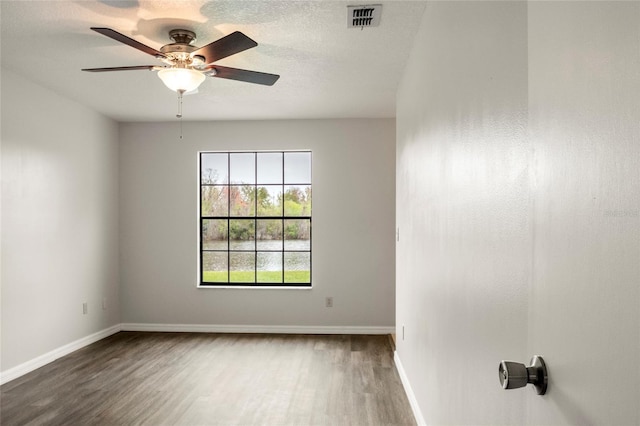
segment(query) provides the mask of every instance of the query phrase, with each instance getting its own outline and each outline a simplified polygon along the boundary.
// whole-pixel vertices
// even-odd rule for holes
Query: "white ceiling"
[[[395,93],[425,6],[423,1],[204,1],[134,1],[116,0],[80,1],[62,0],[36,1],[0,0],[2,66],[119,121],[146,121],[175,120],[178,96],[165,87],[154,72],[144,70],[101,73],[82,72],[80,68],[140,65],[162,65],[155,58],[90,30],[92,26],[109,27],[156,49],[170,42],[168,30],[181,27],[197,33],[195,45],[202,46],[238,30],[255,40],[259,46],[216,62],[220,65],[278,74],[281,79],[272,87],[210,77],[199,87],[199,93],[184,97],[184,120],[395,117]],[[347,29],[347,4],[383,4],[380,26],[375,28]]]

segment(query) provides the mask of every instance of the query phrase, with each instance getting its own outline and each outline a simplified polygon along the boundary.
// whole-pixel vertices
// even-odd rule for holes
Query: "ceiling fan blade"
[[[203,56],[205,59],[205,63],[209,64],[224,58],[248,49],[257,46],[256,42],[241,32],[237,31],[220,39],[202,47],[192,53],[192,56]]]
[[[157,66],[149,65],[144,65],[140,66],[134,66],[116,67],[98,68],[82,69],[82,71],[95,72],[121,71],[136,70],[154,70]]]
[[[213,77],[228,79],[258,84],[271,86],[279,79],[279,75],[265,73],[241,69],[218,66],[209,66],[209,70],[215,70]]]
[[[114,30],[109,28],[91,27],[91,29],[101,34],[120,42],[130,46],[150,55],[160,58],[164,58],[167,56],[161,52],[146,45],[137,41]]]

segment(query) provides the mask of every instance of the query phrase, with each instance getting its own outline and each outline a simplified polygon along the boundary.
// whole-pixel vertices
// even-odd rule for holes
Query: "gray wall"
[[[336,326],[393,327],[395,319],[394,205],[395,189],[394,159],[395,121],[391,119],[376,120],[336,120],[184,123],[184,139],[179,139],[179,123],[134,123],[121,125],[120,170],[121,193],[120,216],[120,238],[123,323],[289,326]],[[199,194],[197,175],[197,151],[202,150],[266,150],[272,149],[311,149],[313,153],[313,290],[235,289],[197,289],[197,202]],[[334,308],[325,308],[326,296],[334,297]]]
[[[640,2],[430,2],[397,96],[397,220],[401,237],[397,247],[397,299],[398,355],[426,424],[639,424],[640,391],[640,203],[640,74]],[[501,358],[525,362],[534,354],[543,355],[549,364],[551,381],[548,394],[541,398],[531,389],[502,391],[496,371]]]
[[[79,339],[119,323],[118,208],[118,136],[116,123],[72,101],[28,81],[6,69],[2,69],[2,244],[2,266],[1,277],[2,299],[1,321],[2,325],[2,372]],[[89,314],[83,315],[82,302],[89,303]],[[106,310],[101,309],[103,297],[106,301]]]

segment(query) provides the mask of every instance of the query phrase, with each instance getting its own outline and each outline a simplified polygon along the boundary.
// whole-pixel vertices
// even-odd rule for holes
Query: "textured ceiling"
[[[195,45],[202,46],[238,30],[255,40],[259,46],[216,62],[220,65],[278,74],[281,79],[272,87],[215,78],[206,79],[196,94],[184,96],[184,120],[395,117],[395,93],[425,6],[423,1],[375,1],[370,3],[383,5],[380,27],[350,30],[346,24],[347,5],[368,3],[355,1],[129,1],[111,0],[89,1],[22,1],[0,0],[1,66],[120,121],[144,121],[175,120],[177,97],[151,71],[129,71],[105,73],[85,73],[80,68],[140,65],[162,65],[155,58],[90,30],[92,26],[109,27],[156,49],[169,42],[168,30],[181,27],[197,33]]]

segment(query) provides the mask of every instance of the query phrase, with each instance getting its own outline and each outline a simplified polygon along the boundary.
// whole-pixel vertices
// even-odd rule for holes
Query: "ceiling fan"
[[[234,32],[216,41],[201,47],[197,47],[191,44],[196,40],[196,34],[192,31],[181,29],[174,29],[169,32],[169,37],[174,41],[157,50],[135,40],[109,28],[91,27],[94,31],[130,46],[161,60],[165,65],[148,65],[82,69],[82,71],[95,72],[125,71],[132,70],[147,70],[158,71],[158,76],[169,89],[178,92],[180,97],[186,92],[194,91],[209,76],[271,86],[279,79],[278,75],[220,66],[213,63],[224,58],[257,46],[256,42],[239,31]]]

